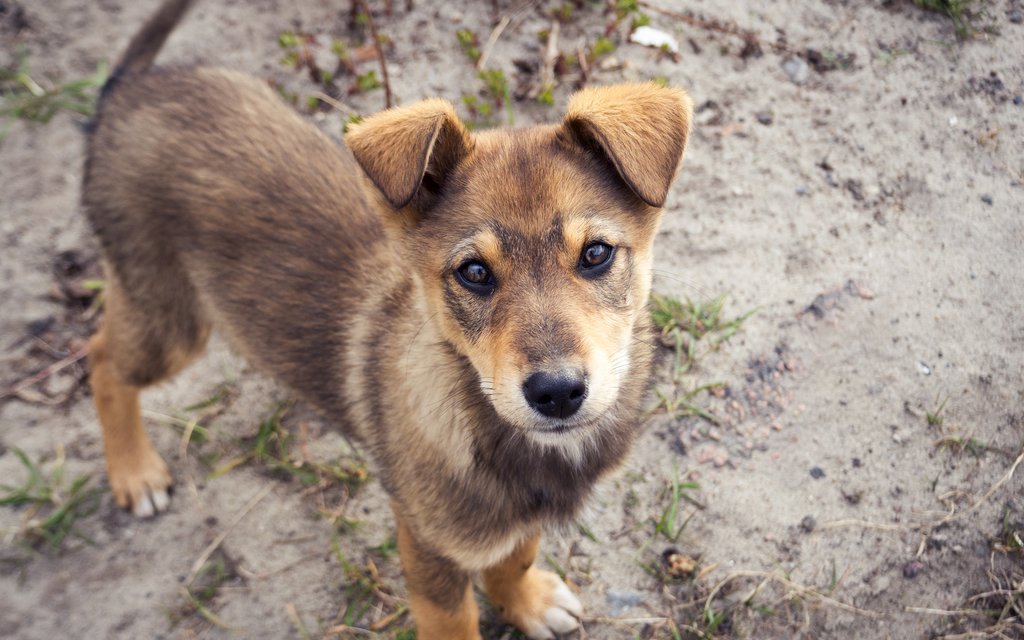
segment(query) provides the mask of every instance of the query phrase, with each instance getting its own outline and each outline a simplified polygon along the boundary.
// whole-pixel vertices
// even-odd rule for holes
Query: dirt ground
[[[1024,31],[1019,0],[981,4],[997,31],[958,41],[951,20],[906,2],[661,0],[659,6],[700,20],[686,20],[641,5],[651,25],[679,39],[678,58],[625,40],[636,11],[619,20],[599,2],[395,2],[391,16],[371,0],[396,102],[406,104],[430,95],[452,99],[469,119],[507,121],[505,105],[470,113],[464,95],[493,104],[455,32],[470,29],[480,50],[503,16],[511,19],[486,58],[486,68],[504,71],[516,126],[556,120],[582,72],[565,56],[554,67],[553,106],[537,99],[554,13],[562,15],[556,47],[568,56],[593,53],[585,75],[590,84],[658,78],[688,89],[697,104],[695,133],[658,237],[655,291],[684,301],[726,297],[725,320],[753,311],[729,340],[701,339],[689,367],[675,374],[672,351],[664,348],[656,387],[674,409],[654,408],[629,462],[601,491],[580,527],[547,536],[541,563],[566,573],[587,608],[582,638],[687,637],[828,638],[1024,637],[1024,507],[1020,463],[1024,445],[1024,104]],[[105,489],[100,435],[79,360],[12,395],[8,388],[63,359],[76,360],[93,324],[97,248],[78,209],[85,117],[64,111],[45,124],[8,118],[0,148],[0,385],[0,499],[29,481],[20,450],[58,491],[22,505],[0,505],[0,637],[13,638],[411,637],[386,496],[343,437],[214,339],[206,359],[143,397],[149,433],[177,476],[177,490],[169,514],[141,522],[117,509]],[[201,0],[160,56],[165,64],[215,64],[241,69],[274,82],[304,110],[316,87],[308,72],[281,58],[306,49],[324,67],[334,38],[347,44],[352,68],[369,86],[378,64],[346,1]],[[98,62],[114,60],[157,1],[0,0],[0,65],[13,67],[22,53],[30,75],[46,88],[94,73]],[[339,99],[363,114],[383,107],[383,89],[348,93],[356,78],[344,68],[330,81]],[[45,517],[62,506],[75,531],[54,546],[38,537],[62,528]],[[309,116],[339,138],[344,116],[320,109]],[[709,28],[732,23],[754,31],[761,55],[736,35]],[[277,443],[278,461],[251,453],[260,433]],[[486,637],[514,637],[485,609]],[[272,417],[281,406],[289,444]],[[601,52],[603,33],[616,49]]]

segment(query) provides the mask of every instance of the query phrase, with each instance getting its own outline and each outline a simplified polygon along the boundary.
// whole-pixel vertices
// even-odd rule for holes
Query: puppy
[[[690,129],[691,102],[682,91],[643,84],[586,89],[573,96],[561,124],[508,131],[468,132],[448,101],[427,100],[374,115],[352,129],[341,145],[302,120],[263,81],[223,69],[158,69],[151,62],[191,1],[169,0],[136,37],[105,87],[89,141],[82,204],[102,246],[108,286],[104,318],[90,344],[91,384],[102,429],[110,487],[117,503],[143,517],[167,509],[171,474],[140,425],[139,390],[174,375],[201,352],[213,325],[246,357],[287,385],[368,449],[391,498],[411,609],[421,640],[480,638],[472,578],[479,572],[487,595],[505,618],[532,638],[549,638],[577,627],[581,604],[556,575],[532,567],[544,526],[572,523],[596,481],[622,461],[636,435],[652,357],[647,304],[651,281],[652,246],[667,193],[680,164]]]

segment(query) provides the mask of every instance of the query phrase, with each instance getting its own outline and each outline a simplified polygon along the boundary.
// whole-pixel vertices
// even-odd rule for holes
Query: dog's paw
[[[495,602],[506,619],[533,640],[552,640],[558,635],[572,631],[579,627],[579,619],[582,615],[582,605],[568,587],[557,575],[531,567],[521,581],[519,587],[507,596],[505,602]]]
[[[147,518],[167,510],[170,503],[169,489],[172,483],[172,477],[166,464],[155,451],[151,451],[137,460],[132,460],[127,464],[108,467],[108,477],[112,493],[116,502],[120,507],[131,510],[136,517]]]

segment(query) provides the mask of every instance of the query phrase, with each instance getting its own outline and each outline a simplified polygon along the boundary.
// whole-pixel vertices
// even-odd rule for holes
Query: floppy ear
[[[663,207],[670,186],[676,175],[687,143],[691,125],[692,101],[681,89],[661,87],[652,83],[638,83],[585,89],[575,94],[570,100],[562,126],[579,145],[591,148],[595,147],[609,159],[627,186],[644,202],[655,207]]]
[[[434,189],[472,147],[472,138],[457,116],[451,103],[438,99],[428,99],[407,107],[389,109],[374,115],[359,123],[351,126],[344,141],[368,177],[395,209],[405,207],[413,200],[427,176]]]

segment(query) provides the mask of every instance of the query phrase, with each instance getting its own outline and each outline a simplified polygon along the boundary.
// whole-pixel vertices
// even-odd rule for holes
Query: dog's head
[[[681,162],[690,128],[691,102],[682,91],[643,84],[586,89],[573,96],[562,124],[523,129],[469,134],[447,101],[431,100],[377,114],[352,129],[345,140],[374,187],[368,188],[390,231],[403,246],[405,263],[426,296],[441,334],[476,370],[479,386],[502,418],[536,442],[554,445],[570,440],[569,433],[583,433],[613,408],[629,370],[635,325],[644,314],[650,288],[653,241],[667,193]]]

